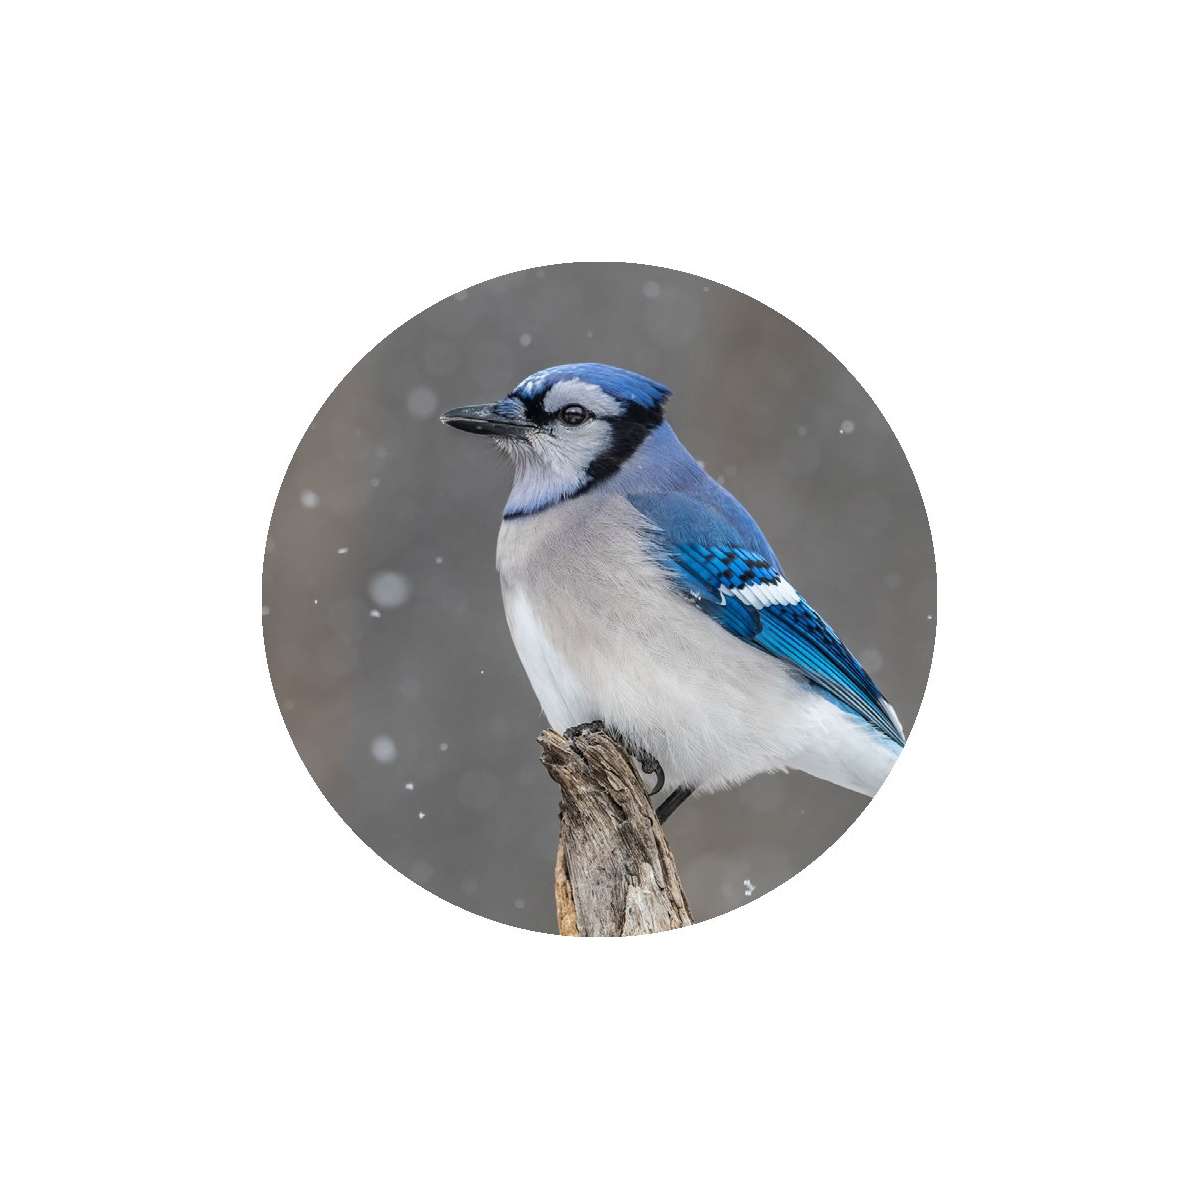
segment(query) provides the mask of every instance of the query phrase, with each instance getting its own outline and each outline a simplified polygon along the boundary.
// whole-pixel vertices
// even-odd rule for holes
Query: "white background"
[[[1181,5],[477,6],[143,5],[33,6],[8,18],[0,74],[5,116],[5,757],[2,845],[5,1191],[10,1196],[753,1196],[1194,1196],[1196,830],[1194,643],[1195,308],[1194,67]],[[744,910],[675,935],[608,941],[560,940],[490,924],[437,900],[386,866],[345,828],[308,777],[286,736],[267,678],[258,621],[262,545],[277,486],[304,427],[341,376],[379,339],[433,301],[478,280],[538,263],[615,259],[679,268],[739,289],[782,311],[851,367],[906,446],[928,505],[939,563],[939,641],[927,701],[890,784],[839,844],[789,885]]]

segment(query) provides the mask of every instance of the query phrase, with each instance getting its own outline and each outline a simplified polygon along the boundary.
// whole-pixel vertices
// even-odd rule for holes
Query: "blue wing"
[[[735,636],[797,667],[804,677],[840,705],[861,717],[891,741],[904,745],[904,737],[894,711],[867,674],[830,627],[785,580],[773,552],[747,512],[727,493],[713,482],[714,496],[677,493],[649,493],[630,496],[628,500],[658,528],[663,560],[676,584],[697,606]]]

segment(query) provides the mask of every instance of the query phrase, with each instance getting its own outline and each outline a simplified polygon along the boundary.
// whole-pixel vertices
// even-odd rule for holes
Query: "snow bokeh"
[[[419,419],[428,419],[436,413],[438,408],[438,400],[436,392],[430,386],[422,384],[410,391],[407,398],[407,409],[410,414]]]
[[[379,763],[386,764],[394,762],[397,756],[396,745],[392,738],[385,735],[378,735],[371,741],[370,751],[373,758]]]
[[[382,571],[373,575],[369,581],[367,590],[370,597],[379,607],[385,609],[398,607],[407,601],[412,591],[412,586],[406,575],[393,571]]]

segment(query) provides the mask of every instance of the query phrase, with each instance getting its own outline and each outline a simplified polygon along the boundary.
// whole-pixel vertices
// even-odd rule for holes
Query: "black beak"
[[[528,430],[534,427],[530,422],[514,421],[498,414],[495,405],[480,405],[456,408],[441,414],[440,419],[443,424],[468,432],[506,438],[523,438]]]

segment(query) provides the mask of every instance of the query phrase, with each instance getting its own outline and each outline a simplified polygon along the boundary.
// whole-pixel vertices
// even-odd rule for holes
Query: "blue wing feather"
[[[718,508],[707,493],[650,493],[629,496],[630,502],[658,528],[663,560],[676,584],[697,606],[735,636],[795,666],[808,681],[825,691],[836,703],[861,717],[885,736],[903,746],[904,738],[893,711],[868,675],[830,627],[801,596],[791,603],[765,603],[746,590],[785,582],[776,557],[744,507],[706,476],[705,480],[723,501]]]

